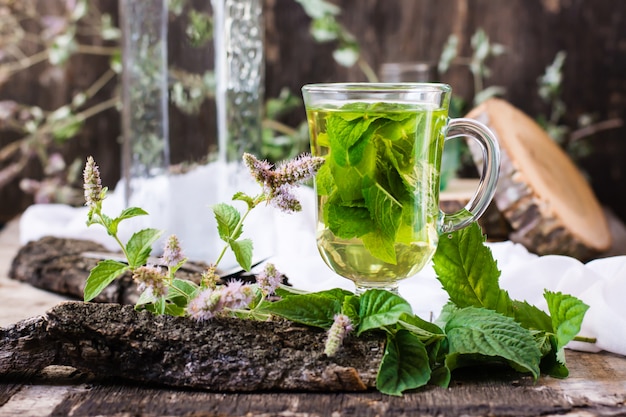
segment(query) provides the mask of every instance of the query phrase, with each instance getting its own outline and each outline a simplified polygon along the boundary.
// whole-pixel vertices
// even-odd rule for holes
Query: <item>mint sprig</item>
[[[448,235],[442,236],[433,259],[434,267],[437,277],[450,297],[450,302],[459,308],[470,307],[480,307],[491,310],[513,319],[532,335],[543,356],[542,370],[552,376],[559,377],[568,376],[563,349],[578,333],[585,313],[589,307],[576,297],[545,291],[544,297],[548,303],[549,314],[526,302],[511,299],[508,293],[500,288],[498,280],[500,274],[490,249],[484,244],[485,238],[478,224],[474,223],[467,227]]]
[[[371,289],[358,296],[340,289],[305,294],[281,291],[282,300],[264,305],[263,312],[276,315],[300,323],[329,330],[337,314],[345,314],[352,320],[356,337],[366,332],[384,332],[387,342],[379,370],[376,386],[382,393],[400,396],[404,391],[418,388],[428,383],[447,387],[455,369],[487,362],[501,362],[520,372],[529,374],[536,380],[542,372],[558,377],[566,377],[567,373],[563,348],[577,335],[588,306],[573,296],[546,291],[544,295],[548,302],[549,314],[526,302],[514,300],[499,285],[500,272],[478,225],[474,223],[467,228],[442,237],[433,262],[440,281],[450,297],[450,302],[443,310],[436,325],[413,314],[407,301],[388,291]]]
[[[293,170],[307,172],[322,167],[322,178],[336,168],[333,164],[321,166],[322,160],[301,159],[276,171],[249,155],[247,160],[264,186],[264,191],[255,197],[238,192],[232,199],[245,202],[248,209],[242,213],[228,204],[219,204],[213,207],[219,234],[225,245],[217,260],[203,275],[201,285],[174,277],[186,260],[178,251],[178,243],[170,240],[162,260],[168,271],[143,265],[148,261],[152,245],[162,235],[156,228],[138,231],[124,244],[118,239],[118,226],[122,221],[148,213],[139,208],[129,208],[113,219],[102,213],[102,202],[108,190],[101,187],[96,163],[90,158],[84,172],[86,201],[89,208],[87,223],[102,225],[117,242],[127,259],[126,263],[110,260],[101,261],[91,270],[84,292],[86,302],[93,299],[115,279],[129,271],[142,284],[150,284],[140,296],[137,305],[153,313],[180,316],[189,315],[203,321],[222,313],[249,319],[267,320],[273,314],[295,322],[330,330],[325,353],[332,357],[350,332],[358,336],[367,332],[383,333],[387,341],[375,384],[382,393],[396,396],[429,383],[447,387],[456,368],[486,361],[500,361],[537,379],[541,372],[560,377],[568,376],[563,348],[578,335],[588,306],[573,296],[545,291],[548,313],[524,301],[513,300],[499,285],[500,272],[479,226],[475,223],[464,229],[441,237],[433,262],[438,279],[448,293],[450,301],[443,309],[436,325],[414,315],[408,302],[396,294],[372,288],[359,296],[341,289],[310,293],[268,284],[270,275],[265,276],[267,282],[252,287],[239,284],[230,287],[218,286],[215,280],[217,265],[227,249],[231,248],[243,269],[249,269],[253,244],[247,239],[241,239],[243,223],[249,212],[261,202],[271,201],[287,211],[296,210],[300,205],[287,193],[279,193],[286,181],[301,179]],[[327,223],[343,209],[367,214],[372,211],[384,217],[396,211],[394,200],[388,190],[375,183],[370,183],[363,205],[334,204],[339,200],[330,197]],[[340,234],[348,236],[366,231],[377,251],[384,250],[385,244],[376,244],[376,240],[391,239],[384,230],[396,228],[394,214],[377,223],[365,220],[342,226]],[[359,138],[347,136],[345,161],[362,162],[366,155],[350,154],[359,143]],[[393,151],[394,166],[400,170],[408,156],[399,147]],[[333,193],[342,191],[337,182],[328,181],[322,188]],[[344,114],[346,125],[359,122],[359,114]],[[263,301],[272,293],[281,298],[278,302]],[[377,124],[372,121],[361,126],[365,132]],[[402,241],[405,233],[399,226],[396,240]],[[387,122],[386,129],[399,129],[399,125]],[[393,121],[405,123],[401,113]],[[412,182],[408,174],[402,181]],[[237,298],[229,292],[239,291]],[[406,216],[403,210],[396,215]]]

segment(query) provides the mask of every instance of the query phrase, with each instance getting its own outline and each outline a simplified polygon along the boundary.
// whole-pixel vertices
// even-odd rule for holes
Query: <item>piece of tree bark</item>
[[[21,247],[13,260],[9,273],[10,278],[28,283],[38,288],[79,299],[83,299],[83,292],[90,270],[98,263],[98,259],[86,257],[82,254],[90,252],[107,252],[106,248],[99,244],[92,241],[51,237],[44,237],[36,241],[32,241]],[[129,274],[126,274],[112,283],[93,301],[126,304],[134,304],[138,297],[135,284]]]
[[[531,251],[541,255],[550,254],[562,254],[586,260],[609,249],[611,244],[611,236],[605,215],[590,186],[572,161],[535,121],[502,99],[489,99],[474,109],[466,116],[483,122],[497,135],[501,150],[501,168],[499,181],[494,198],[497,206],[513,228],[510,239],[523,244]],[[469,143],[477,166],[482,165],[482,153]]]
[[[101,260],[95,255],[101,255],[103,260],[107,255],[120,258],[120,254],[109,252],[101,245],[95,242],[84,240],[60,238],[48,236],[28,243],[20,248],[12,263],[8,277],[28,283],[38,288],[79,299],[83,299],[84,288],[91,269]],[[93,301],[126,304],[135,304],[139,296],[137,286],[128,272],[114,281],[101,292]],[[207,265],[193,263],[188,263],[176,273],[178,278],[199,282],[202,271]]]
[[[311,328],[284,321],[258,321],[228,318],[217,318],[201,323],[189,318],[167,316],[135,311],[133,307],[116,304],[65,302],[51,309],[45,316],[24,320],[0,331],[0,374],[7,375],[19,373],[26,369],[36,372],[50,365],[63,365],[94,374],[99,378],[115,378],[153,384],[228,392],[241,391],[363,391],[374,387],[377,373],[384,351],[384,335],[378,334],[347,339],[337,356],[330,358],[323,354],[326,333],[319,329]]]

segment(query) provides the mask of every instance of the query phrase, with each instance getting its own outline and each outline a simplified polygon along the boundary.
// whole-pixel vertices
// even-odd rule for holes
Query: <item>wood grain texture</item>
[[[34,417],[63,416],[189,416],[254,417],[281,416],[285,417],[350,416],[527,416],[549,415],[570,416],[619,416],[626,404],[626,359],[611,354],[597,354],[567,351],[567,359],[572,374],[565,380],[543,377],[537,383],[506,370],[477,368],[456,371],[454,381],[449,389],[428,386],[400,397],[389,397],[373,391],[357,393],[338,392],[326,393],[290,393],[286,392],[246,393],[216,393],[122,383],[118,380],[96,381],[67,367],[60,370],[48,367],[46,372],[14,382],[0,375],[0,401],[0,416],[14,416],[14,410],[28,410],[28,404],[32,407],[27,415]],[[52,405],[46,410],[34,407],[39,401]],[[10,390],[10,395],[2,395]]]
[[[490,99],[472,110],[467,117],[475,119],[487,125],[497,136],[501,152],[500,177],[494,197],[497,207],[512,227],[511,240],[522,244],[531,251],[541,255],[554,254],[568,255],[585,261],[611,248],[611,235],[604,212],[587,181],[572,161],[535,121],[511,104],[501,99]],[[483,154],[469,144],[478,166],[482,164]]]

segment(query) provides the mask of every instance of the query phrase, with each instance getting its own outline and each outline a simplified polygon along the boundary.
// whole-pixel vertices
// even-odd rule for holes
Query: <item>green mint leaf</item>
[[[281,284],[275,291],[275,294],[282,299],[283,298],[287,298],[292,296],[299,295],[310,294],[310,292]]]
[[[114,219],[110,219],[108,228],[111,235],[116,235],[118,231],[118,227],[121,221],[135,217],[149,214],[144,210],[137,207],[131,207],[123,210],[118,217]]]
[[[466,307],[452,313],[444,329],[448,338],[448,353],[445,364],[451,370],[464,365],[468,359],[473,360],[477,357],[500,358],[506,361],[516,370],[530,372],[536,380],[540,373],[539,365],[541,358],[541,354],[530,331],[525,329],[511,318],[483,308]]]
[[[241,218],[239,211],[234,207],[228,204],[220,203],[212,207],[217,222],[218,234],[223,241],[228,242],[231,240],[235,240],[239,238],[242,232],[242,228],[241,227],[235,235],[236,228]]]
[[[115,231],[116,228],[112,226],[113,220],[112,218],[102,213],[100,213],[99,220],[98,220],[94,222],[104,226],[106,230],[108,235],[113,236],[115,236],[116,230]]]
[[[349,317],[351,321],[354,328],[358,327],[360,323],[360,318],[359,314],[360,306],[360,300],[358,296],[351,294],[344,296],[341,311],[341,313]]]
[[[326,223],[335,236],[345,239],[349,239],[355,237],[360,237],[374,230],[375,227],[370,217],[369,211],[363,207],[352,207],[336,204],[330,202],[326,204],[326,209],[325,213],[327,218]]]
[[[134,233],[126,244],[126,254],[127,252],[129,266],[133,269],[140,267],[146,263],[152,250],[152,245],[162,235],[162,231],[157,229],[147,228]]]
[[[557,342],[555,334],[550,334],[542,333],[542,339],[540,349],[544,355],[540,365],[542,372],[554,378],[565,378],[569,376],[569,371],[565,363],[565,359],[563,349],[557,349]]]
[[[378,118],[374,117],[366,117],[361,112],[358,117],[351,120],[345,120],[350,114],[342,113],[333,113],[327,119],[327,133],[330,141],[331,149],[333,149],[332,156],[333,160],[340,166],[355,165],[359,163],[364,151],[363,147],[367,146],[368,139],[373,133],[369,128],[372,123]],[[349,152],[353,148],[352,153]]]
[[[383,235],[393,240],[401,222],[402,210],[402,205],[390,194],[378,184],[375,184],[370,187],[363,189],[363,194],[366,206],[372,219]]]
[[[189,301],[197,295],[199,288],[196,284],[190,281],[179,279],[177,278],[172,280],[167,296],[167,299],[178,306],[182,308],[186,307]]]
[[[329,163],[324,163],[317,172],[315,178],[316,190],[318,195],[322,196],[326,196],[331,194],[335,188],[335,182],[331,170]]]
[[[487,308],[508,316],[512,315],[511,300],[507,292],[500,289],[498,281],[500,272],[489,248],[483,244],[485,239],[478,223],[474,222],[470,226],[447,235],[442,235],[433,259],[434,268],[438,278],[454,304],[461,308],[470,306]]]
[[[360,237],[364,245],[373,256],[387,263],[395,265],[397,262],[394,239],[383,233],[379,230],[376,230]]]
[[[238,192],[233,195],[232,200],[237,200],[246,202],[248,209],[251,209],[255,207],[254,199],[250,196],[242,192]]]
[[[397,295],[385,290],[372,289],[366,291],[360,296],[359,305],[359,310],[360,324],[358,330],[358,335],[368,330],[382,328],[382,327],[396,324],[402,315],[406,313],[412,314],[412,310],[410,304],[405,300]]]
[[[362,200],[362,184],[364,180],[364,177],[360,170],[354,167],[335,168],[337,164],[329,163],[330,169],[333,174],[333,178],[336,189],[335,191],[339,197],[341,202],[351,205]]]
[[[417,141],[415,135],[422,131],[417,131],[417,125],[424,120],[426,114],[407,113],[408,118],[404,121],[387,123],[378,130],[377,134],[386,141],[385,155],[399,173],[403,173],[412,174],[414,169],[415,155],[415,144]]]
[[[186,309],[175,304],[167,303],[169,304],[165,304],[165,309],[164,314],[177,317],[182,317],[186,315]]]
[[[249,239],[243,239],[239,240],[232,240],[228,243],[230,247],[233,252],[238,263],[245,271],[250,271],[252,266],[253,246],[253,242]]]
[[[402,329],[393,334],[388,334],[386,348],[378,373],[376,383],[376,388],[381,392],[385,394],[399,396],[406,390],[418,388],[427,384],[431,376],[431,372],[428,355],[424,346],[417,337],[410,332]]]
[[[444,388],[448,388],[449,384],[451,380],[451,371],[447,366],[443,365],[444,366],[439,366],[431,370],[431,377],[429,381],[430,384],[438,386]]]
[[[335,315],[341,312],[343,300],[327,294],[311,293],[312,294],[294,295],[287,298],[271,303],[265,303],[259,309],[260,311],[282,317],[288,320],[307,325],[325,329],[329,329],[333,323]]]
[[[157,298],[153,295],[153,292],[149,289],[145,289],[140,295],[138,299],[135,304],[136,307],[145,305],[150,304],[154,304],[157,302]],[[155,309],[154,312],[158,314],[158,310]]]
[[[522,302],[513,300],[513,318],[524,327],[528,329],[533,329],[548,332],[553,332],[552,322],[550,316],[540,309],[526,302]]]
[[[101,293],[103,289],[107,287],[110,283],[130,269],[130,267],[123,263],[111,260],[102,260],[91,270],[86,282],[86,285],[84,289],[84,301],[89,301],[93,299]]]
[[[398,323],[400,326],[416,335],[426,346],[438,340],[445,338],[445,332],[435,324],[424,320],[413,314],[404,313],[400,317]]]
[[[579,333],[585,314],[589,307],[576,297],[556,292],[545,291],[544,296],[547,302],[552,321],[552,326],[556,334],[557,350],[561,350],[566,345]]]

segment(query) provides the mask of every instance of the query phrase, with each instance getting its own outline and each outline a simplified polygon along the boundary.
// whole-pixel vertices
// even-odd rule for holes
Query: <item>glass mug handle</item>
[[[484,124],[472,119],[459,118],[449,121],[447,134],[445,140],[461,137],[467,137],[476,141],[482,149],[483,163],[482,171],[478,187],[474,195],[465,207],[457,212],[448,214],[440,210],[440,220],[439,233],[448,233],[465,227],[480,217],[486,210],[494,194],[499,174],[500,158],[500,152],[497,140],[494,135]]]

